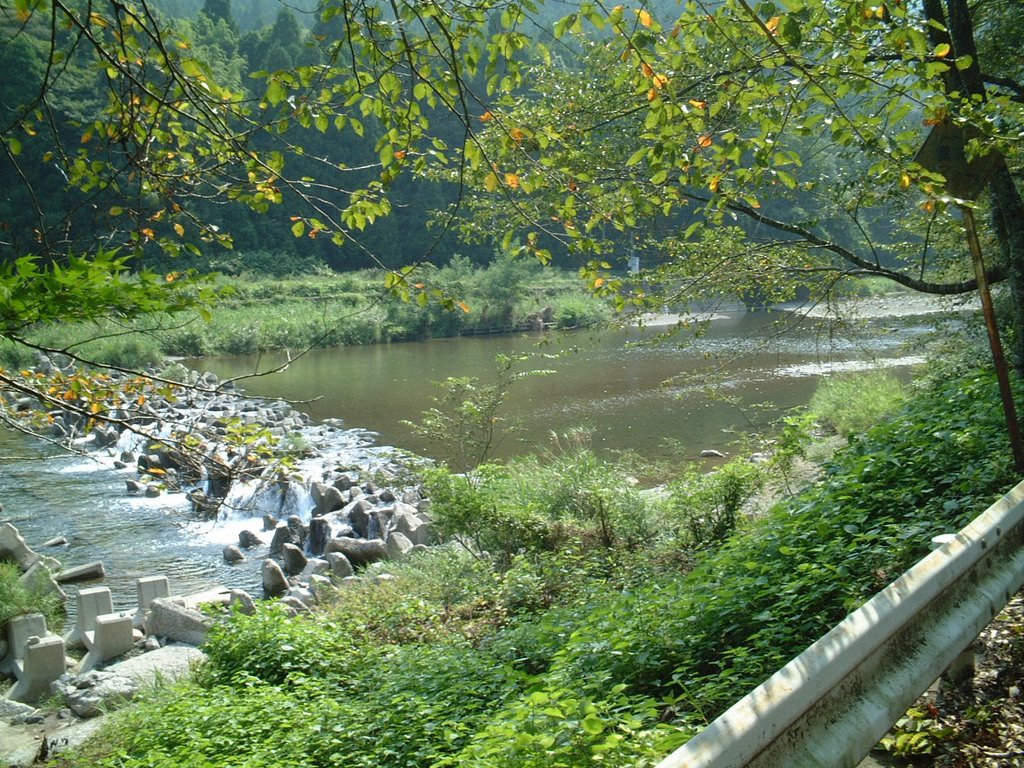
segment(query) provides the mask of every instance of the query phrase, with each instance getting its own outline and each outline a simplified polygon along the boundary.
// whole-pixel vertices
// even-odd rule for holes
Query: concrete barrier
[[[793,768],[854,768],[923,691],[962,653],[1024,583],[1024,486],[1022,482],[968,525],[710,724],[707,728],[660,763],[657,768]]]
[[[110,589],[106,587],[94,587],[79,590],[76,596],[77,615],[75,624],[69,633],[64,638],[67,647],[81,646],[85,644],[84,639],[85,633],[95,629],[96,618],[101,615],[113,613],[113,607]]]
[[[133,616],[133,627],[143,628],[146,613],[154,599],[166,598],[170,596],[169,582],[166,576],[157,575],[139,578],[136,583],[137,587],[137,593],[138,607]]]
[[[34,703],[48,692],[50,684],[66,672],[65,645],[61,636],[49,635],[42,638],[32,636],[25,645],[21,671],[17,682],[7,695],[8,699],[25,703]]]
[[[14,617],[7,623],[8,647],[8,653],[0,662],[0,675],[20,677],[21,663],[24,657],[24,649],[29,637],[43,637],[47,635],[47,628],[45,618],[42,614],[34,613]]]
[[[86,631],[83,638],[88,651],[77,667],[77,673],[84,673],[131,650],[134,643],[132,617],[128,612],[102,614],[96,617],[94,629]]]

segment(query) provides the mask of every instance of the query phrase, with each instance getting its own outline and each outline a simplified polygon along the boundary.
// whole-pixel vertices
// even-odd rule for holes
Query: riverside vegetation
[[[437,302],[423,306],[403,300],[384,287],[383,272],[371,270],[335,274],[326,268],[304,276],[271,277],[246,273],[218,278],[221,297],[215,314],[183,323],[180,316],[147,316],[130,324],[109,320],[75,326],[69,323],[40,327],[29,335],[30,341],[42,347],[67,350],[89,361],[137,369],[156,364],[168,356],[194,357],[223,354],[249,354],[267,350],[356,345],[483,333],[544,326],[565,329],[597,324],[611,318],[611,305],[587,292],[575,272],[542,267],[538,262],[499,254],[484,268],[455,255],[445,267],[422,267],[431,273],[431,282],[460,299],[454,309]],[[33,350],[0,338],[0,366],[15,370],[35,364]],[[243,261],[251,264],[256,257],[250,254]]]
[[[288,618],[271,609],[222,617],[205,646],[209,659],[192,682],[163,686],[141,703],[111,717],[101,737],[59,765],[126,767],[302,766],[391,767],[652,765],[925,553],[931,535],[959,528],[1014,483],[993,374],[982,366],[963,362],[935,365],[891,414],[870,426],[842,420],[850,442],[824,463],[820,479],[755,518],[742,514],[747,500],[766,484],[783,485],[807,445],[811,421],[831,420],[826,404],[790,420],[775,444],[771,459],[758,464],[737,460],[708,475],[687,475],[658,494],[640,491],[627,482],[624,470],[581,449],[482,466],[463,476],[439,467],[423,477],[439,527],[450,542],[387,569],[394,579],[366,580],[316,615]]]

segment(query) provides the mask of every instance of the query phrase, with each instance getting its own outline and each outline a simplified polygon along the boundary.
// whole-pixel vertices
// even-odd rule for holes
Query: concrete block
[[[134,640],[131,614],[125,612],[104,614],[96,617],[94,630],[86,631],[84,635],[85,643],[89,650],[78,666],[78,673],[87,672],[104,663],[130,651],[134,645]]]
[[[138,606],[132,620],[133,626],[139,628],[143,626],[146,613],[154,599],[170,597],[169,582],[166,576],[158,575],[138,578],[136,583]]]
[[[37,613],[15,616],[7,624],[8,653],[0,662],[0,673],[9,676],[20,676],[20,663],[24,657],[24,648],[30,637],[43,637],[47,635],[47,629],[44,615]]]
[[[43,638],[35,637],[30,638],[25,646],[22,673],[16,684],[7,695],[8,699],[25,703],[33,703],[48,692],[50,684],[63,675],[66,669],[65,654],[65,644],[61,636],[49,635]]]
[[[86,632],[95,630],[96,618],[101,615],[113,613],[113,607],[110,589],[106,587],[93,587],[79,590],[76,596],[77,613],[75,625],[64,639],[67,647],[85,646],[84,636]]]

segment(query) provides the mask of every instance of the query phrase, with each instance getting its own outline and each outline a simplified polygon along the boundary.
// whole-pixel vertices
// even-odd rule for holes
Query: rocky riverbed
[[[74,370],[45,369],[22,372],[28,384],[45,394],[40,398],[0,392],[5,406],[26,428],[42,433],[123,477],[121,493],[146,498],[173,498],[182,505],[181,516],[230,531],[237,541],[226,545],[221,555],[228,562],[258,564],[258,581],[251,590],[213,590],[203,599],[238,605],[242,611],[253,611],[256,599],[272,599],[285,613],[311,611],[319,599],[360,578],[360,569],[375,561],[400,559],[434,542],[428,501],[419,495],[410,467],[418,460],[374,443],[371,432],[347,429],[339,422],[315,423],[288,403],[247,398],[229,382],[220,382],[211,374],[188,373],[184,383],[114,374],[95,391],[86,392]],[[5,704],[0,729],[0,756],[14,765],[29,765],[40,753],[74,738],[49,736],[54,732],[84,734],[90,729],[74,725],[86,715],[71,704],[83,689],[93,693],[101,681],[68,677],[54,683],[52,694],[61,706],[39,713],[31,704]],[[180,601],[168,601],[158,621],[152,608],[129,656],[149,656],[158,650],[199,645],[209,621]],[[12,544],[0,557],[53,575],[67,571],[55,559],[33,555],[10,525]],[[119,692],[127,676],[114,672],[115,698],[128,699]],[[101,563],[84,574],[93,579],[103,576]],[[138,563],[139,573],[147,573],[147,563]]]

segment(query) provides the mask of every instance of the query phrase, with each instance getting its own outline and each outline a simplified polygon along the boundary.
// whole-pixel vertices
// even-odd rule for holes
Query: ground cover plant
[[[451,768],[618,765],[652,765],[927,552],[930,536],[961,527],[1014,483],[994,377],[988,370],[949,364],[933,372],[894,417],[856,435],[824,468],[821,480],[754,520],[738,514],[727,533],[713,528],[706,541],[695,541],[694,509],[724,512],[758,484],[736,467],[699,488],[691,479],[660,495],[635,492],[615,466],[583,454],[490,465],[465,477],[442,472],[433,478],[436,512],[451,541],[419,560],[374,566],[396,577],[347,592],[321,617],[289,619],[266,608],[254,617],[233,616],[218,627],[209,645],[211,663],[195,682],[172,689],[115,719],[106,738],[67,766],[443,766]]]

